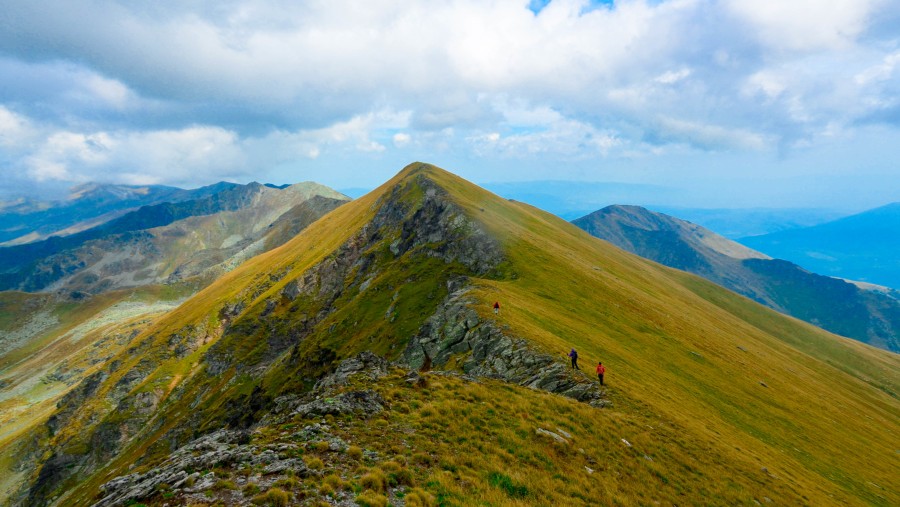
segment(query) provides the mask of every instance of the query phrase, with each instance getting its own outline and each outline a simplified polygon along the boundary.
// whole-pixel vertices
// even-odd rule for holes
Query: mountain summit
[[[19,441],[17,473],[26,485],[11,496],[25,505],[102,505],[219,502],[236,505],[334,502],[382,505],[546,504],[550,505],[643,504],[657,501],[730,505],[772,501],[783,504],[897,504],[898,391],[898,356],[845,340],[762,307],[702,279],[652,263],[596,239],[567,222],[525,204],[507,201],[432,165],[415,163],[368,195],[338,207],[280,247],[250,259],[133,338],[126,352],[110,359],[65,398],[43,428]],[[608,367],[606,387],[597,382],[592,368],[601,359]],[[581,356],[581,371],[570,367],[566,354],[574,347]]]

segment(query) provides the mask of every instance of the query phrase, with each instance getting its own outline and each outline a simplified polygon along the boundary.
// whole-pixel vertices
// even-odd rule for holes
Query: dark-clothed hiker
[[[596,372],[598,376],[599,381],[601,385],[604,385],[604,375],[606,370],[605,366],[603,366],[602,362],[598,362],[598,364],[596,368]]]
[[[575,369],[580,369],[577,364],[578,354],[577,352],[573,347],[568,355],[571,359],[572,368]]]
[[[500,309],[500,305],[498,301],[496,301],[493,305],[493,310],[495,314],[499,314]]]

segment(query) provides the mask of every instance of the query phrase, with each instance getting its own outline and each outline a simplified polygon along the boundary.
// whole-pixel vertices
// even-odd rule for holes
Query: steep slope
[[[52,236],[65,236],[98,226],[141,207],[167,202],[172,203],[198,199],[215,194],[236,185],[231,183],[221,182],[216,184],[191,190],[156,185],[144,186],[134,186],[88,183],[73,187],[66,200],[44,202],[24,199],[0,204],[0,246],[9,246],[40,241]]]
[[[743,244],[773,256],[791,261],[813,271],[831,276],[857,280],[900,289],[900,203],[895,203],[855,215],[812,227],[790,230],[759,236],[746,237],[738,240]]]
[[[895,352],[900,352],[900,301],[881,290],[869,290],[841,280],[811,273],[789,262],[773,259],[689,222],[634,206],[610,206],[571,222],[596,237],[606,240],[623,249],[668,266],[694,273],[779,311],[806,321],[835,333]]]
[[[44,430],[18,442],[23,455],[35,456],[35,470],[15,500],[28,505],[87,505],[92,503],[198,501],[197,496],[243,505],[268,501],[348,499],[375,506],[405,494],[407,505],[648,504],[653,502],[732,505],[771,501],[781,504],[897,504],[898,480],[898,356],[835,336],[762,307],[706,281],[633,256],[533,207],[504,200],[430,165],[414,163],[373,193],[336,209],[280,247],[247,261],[136,337],[131,347],[64,399]],[[323,374],[369,371],[372,360],[338,363],[363,351],[372,351],[407,367],[457,371],[402,375],[382,366],[383,373],[343,381]],[[586,369],[600,357],[610,368],[606,389],[590,376],[567,369],[564,353],[576,346]],[[500,314],[490,312],[492,301],[502,302]]]
[[[136,290],[116,291],[93,297],[12,292],[0,292],[0,409],[0,467],[10,473],[0,473],[0,499],[12,488],[19,486],[26,468],[22,468],[23,458],[11,444],[45,423],[56,408],[57,402],[84,379],[98,372],[110,358],[128,348],[131,339],[162,314],[176,306],[198,289],[186,284],[177,284],[164,287],[144,287]]]
[[[31,291],[48,290],[86,291],[93,293],[180,279],[201,274],[204,270],[225,264],[233,266],[263,250],[267,243],[270,249],[276,242],[265,239],[269,232],[267,227],[298,205],[307,211],[304,221],[293,221],[295,232],[345,201],[346,197],[326,187],[310,182],[279,188],[252,183],[248,185],[231,186],[201,199],[146,206],[100,226],[61,238],[55,237],[43,241],[0,249],[0,288]]]

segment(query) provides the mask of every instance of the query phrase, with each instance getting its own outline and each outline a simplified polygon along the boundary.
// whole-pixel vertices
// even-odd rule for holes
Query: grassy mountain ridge
[[[770,498],[785,504],[867,503],[889,505],[899,500],[897,485],[898,357],[825,332],[762,307],[699,278],[635,257],[531,206],[504,200],[432,165],[412,164],[380,188],[331,212],[282,246],[246,261],[134,338],[131,350],[115,359],[60,410],[42,438],[44,452],[23,503],[85,505],[97,500],[101,485],[130,471],[149,472],[190,439],[223,427],[252,430],[250,438],[276,445],[298,442],[272,421],[278,407],[303,394],[342,359],[368,349],[404,363],[513,379],[511,370],[542,359],[536,376],[562,365],[564,374],[548,379],[567,388],[599,389],[588,375],[566,372],[564,353],[577,346],[586,370],[599,358],[609,365],[609,389],[597,391],[613,404],[603,409],[524,387],[488,382],[462,394],[466,404],[444,392],[469,390],[456,380],[428,380],[437,392],[402,392],[389,380],[372,384],[391,406],[370,425],[338,418],[348,438],[379,452],[359,465],[386,471],[397,463],[414,463],[416,452],[433,457],[410,470],[417,486],[441,505],[462,505],[482,501],[510,505],[565,501],[570,504],[671,502],[734,505]],[[591,443],[586,452],[610,448],[600,476],[581,469],[592,464],[574,448],[549,449],[532,435],[531,417],[569,428]],[[386,493],[362,478],[377,471],[338,465],[325,451],[302,441],[306,466],[328,466],[362,496]],[[299,499],[320,500],[325,492],[299,494],[323,480],[314,476],[286,486]],[[412,430],[410,446],[393,445],[381,429]],[[528,496],[525,480],[556,493]],[[470,445],[476,427],[482,428],[482,445]],[[221,472],[237,481],[238,464]],[[489,310],[495,299],[503,304],[499,316]],[[497,343],[509,343],[513,350],[490,348]],[[519,429],[506,435],[498,426]],[[464,445],[465,456],[451,451]]]
[[[689,222],[634,206],[609,206],[572,222],[596,237],[606,240],[628,251],[671,267],[696,274],[772,308],[814,324],[832,332],[896,352],[900,351],[900,301],[879,291],[865,290],[845,281],[811,273],[787,261],[773,259]]]

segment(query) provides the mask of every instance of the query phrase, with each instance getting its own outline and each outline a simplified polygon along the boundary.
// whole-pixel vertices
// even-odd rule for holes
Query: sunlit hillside
[[[168,465],[174,450],[223,429],[244,435],[228,449],[270,450],[284,466],[276,470],[247,457],[200,469],[184,465],[179,484],[161,483],[129,500],[157,506],[176,501],[237,504],[353,500],[366,505],[518,505],[776,504],[781,505],[900,504],[900,358],[786,317],[697,277],[631,255],[531,206],[503,199],[436,167],[416,162],[371,194],[337,208],[282,246],[245,262],[135,337],[133,348],[112,359],[97,384],[61,405],[50,428],[30,436],[36,467],[14,501],[26,504],[91,505],[112,489],[101,486],[127,474],[152,474]],[[377,380],[355,381],[332,392],[312,387],[344,359],[369,350],[403,366]],[[377,392],[385,408],[364,413],[302,409],[365,390]],[[322,422],[348,446],[332,446],[306,427]],[[605,388],[594,382],[593,368],[600,359],[608,368]],[[567,351],[578,349],[582,372],[567,372]],[[419,382],[406,382],[405,369],[432,370]],[[537,429],[570,436],[560,442]]]

